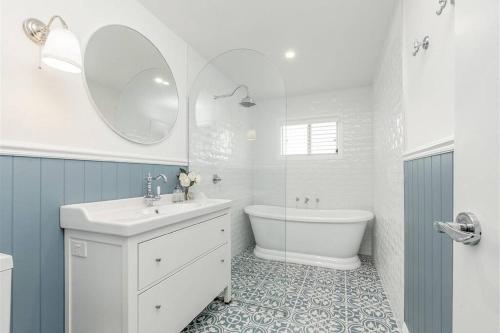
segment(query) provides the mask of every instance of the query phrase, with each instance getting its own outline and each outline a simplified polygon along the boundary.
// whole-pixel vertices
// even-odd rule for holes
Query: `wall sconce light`
[[[31,18],[24,21],[23,26],[24,31],[28,38],[42,47],[41,54],[41,61],[45,64],[53,68],[63,71],[73,73],[80,73],[82,69],[82,60],[80,46],[78,39],[68,28],[66,23],[61,16],[55,15],[49,21],[47,25],[37,19]],[[62,28],[51,28],[52,24],[56,18],[62,23]]]

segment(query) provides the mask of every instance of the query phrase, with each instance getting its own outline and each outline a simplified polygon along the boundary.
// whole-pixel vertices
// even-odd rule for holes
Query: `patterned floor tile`
[[[371,257],[367,256],[360,256],[362,265],[359,269],[348,271],[336,270],[318,267],[263,260],[255,257],[252,250],[248,249],[233,259],[232,266],[232,280],[233,300],[229,305],[219,300],[214,301],[183,330],[187,333],[221,333],[226,332],[263,333],[399,333],[394,316]]]

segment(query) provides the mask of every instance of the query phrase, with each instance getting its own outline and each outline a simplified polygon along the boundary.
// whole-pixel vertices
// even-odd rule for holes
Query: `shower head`
[[[243,107],[247,107],[247,108],[255,106],[256,104],[253,99],[253,98],[247,95],[245,98],[243,98],[239,104],[243,106]]]
[[[214,96],[215,101],[216,100],[222,98],[226,98],[231,97],[235,94],[238,89],[243,88],[247,91],[246,97],[245,97],[241,100],[240,105],[247,108],[255,106],[256,104],[253,98],[249,96],[249,90],[247,86],[245,85],[239,85],[231,92],[233,93],[227,94]]]

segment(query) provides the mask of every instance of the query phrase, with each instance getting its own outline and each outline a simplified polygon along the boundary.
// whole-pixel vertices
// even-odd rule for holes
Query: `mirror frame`
[[[164,55],[152,40],[139,31],[129,26],[121,24],[110,24],[101,26],[92,32],[86,40],[83,49],[82,58],[82,67],[81,76],[88,98],[94,109],[99,116],[110,129],[122,138],[134,143],[144,145],[153,145],[158,144],[168,139],[171,135],[173,130],[176,125],[179,118],[180,108],[180,99],[178,85],[173,71]],[[86,67],[85,56],[89,42],[96,33],[107,27],[121,27],[132,31],[140,35],[152,45],[163,59],[167,68],[172,74],[175,85],[178,104],[175,121],[166,135],[159,140],[153,141],[147,141],[147,142],[130,138],[112,124],[102,113],[93,97],[87,82],[85,67]]]

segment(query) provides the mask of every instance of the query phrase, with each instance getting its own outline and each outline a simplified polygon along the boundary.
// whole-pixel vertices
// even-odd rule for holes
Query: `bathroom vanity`
[[[178,333],[215,298],[223,292],[225,302],[231,302],[230,200],[207,199],[173,204],[168,194],[151,207],[146,207],[143,198],[128,199],[61,206],[61,227],[65,229],[66,333]]]

